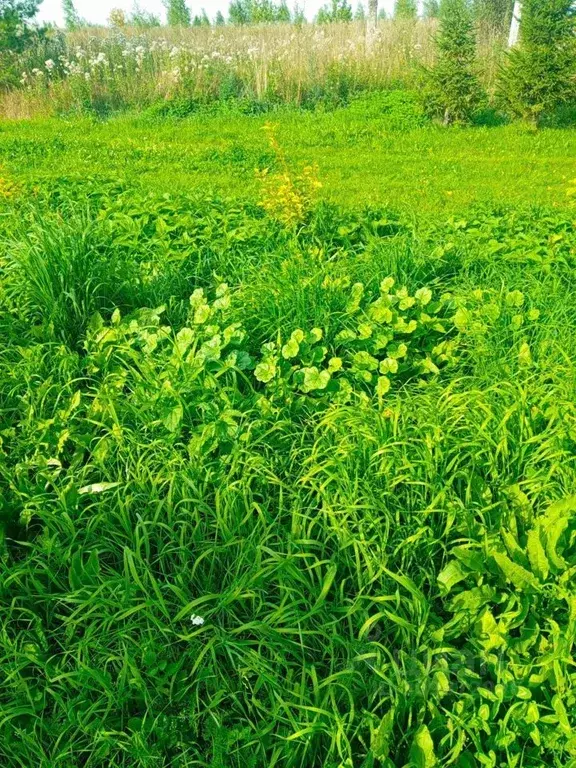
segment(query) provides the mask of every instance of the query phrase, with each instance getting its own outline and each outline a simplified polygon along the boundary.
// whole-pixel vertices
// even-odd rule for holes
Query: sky
[[[92,23],[105,24],[112,8],[121,8],[127,11],[133,10],[134,0],[75,0],[75,7],[81,17]],[[204,7],[209,17],[213,18],[220,9],[226,16],[230,0],[187,0],[193,14],[199,13]],[[55,22],[60,25],[64,24],[61,6],[61,0],[43,0],[37,20]],[[152,12],[164,18],[165,12],[162,0],[140,0],[139,4],[142,9]],[[312,18],[321,6],[325,4],[326,0],[301,0],[300,5],[304,7],[307,18]],[[379,6],[390,12],[395,0],[380,0]],[[354,8],[357,0],[352,0],[351,3]],[[294,5],[288,0],[288,6]],[[367,0],[362,4],[367,5]]]

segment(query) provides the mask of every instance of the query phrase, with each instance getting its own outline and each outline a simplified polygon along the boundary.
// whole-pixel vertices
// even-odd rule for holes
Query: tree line
[[[166,21],[169,26],[220,26],[228,23],[235,25],[286,23],[304,23],[306,19],[302,8],[297,3],[291,10],[285,0],[231,0],[227,20],[220,10],[211,21],[203,8],[199,14],[193,14],[186,0],[165,0]],[[378,0],[369,0],[367,9],[361,0],[354,9],[348,0],[329,0],[318,12],[315,19],[316,23],[363,21],[371,17],[385,19],[387,15],[383,8],[378,10]],[[504,29],[510,22],[514,0],[470,0],[470,7],[475,20],[492,25],[495,29]],[[160,17],[142,9],[136,2],[133,11],[128,14],[118,10],[111,15],[117,23],[141,27],[153,27],[162,25]],[[392,17],[405,20],[416,19],[418,15],[418,0],[396,0]],[[74,29],[85,24],[76,10],[74,0],[61,0],[67,28]],[[441,0],[424,0],[422,14],[424,18],[440,18]],[[36,0],[22,0],[23,3],[34,4]],[[0,8],[3,1],[9,3],[15,0],[0,0]]]

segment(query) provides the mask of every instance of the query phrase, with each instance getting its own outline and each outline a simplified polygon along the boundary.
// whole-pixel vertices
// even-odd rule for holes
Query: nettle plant
[[[382,281],[377,298],[369,297],[362,282],[351,286],[342,323],[344,327],[336,334],[329,345],[325,342],[322,329],[317,328],[307,331],[296,328],[284,342],[281,337],[261,347],[262,356],[254,372],[257,380],[265,384],[267,393],[273,400],[292,400],[300,394],[349,402],[354,391],[365,399],[375,395],[381,403],[395,381],[403,382],[413,378],[422,381],[439,374],[441,368],[453,360],[456,348],[452,298],[448,294],[435,300],[431,288],[422,287],[411,296],[404,286],[394,291],[395,279],[390,277]]]
[[[445,687],[444,702],[447,706],[454,683],[459,689],[455,723],[465,720],[476,734],[476,756],[483,766],[500,766],[506,757],[508,765],[556,765],[552,756],[562,750],[570,766],[576,755],[576,694],[573,650],[576,639],[576,597],[573,586],[576,572],[576,497],[569,497],[555,502],[542,511],[535,510],[527,495],[516,485],[506,489],[500,516],[493,516],[493,524],[467,522],[466,533],[450,551],[450,560],[437,578],[444,609],[452,616],[439,632],[439,639],[450,649],[449,660],[454,677]],[[462,691],[464,677],[458,671],[457,654],[478,661],[477,668]],[[527,762],[519,762],[522,754]]]
[[[534,362],[530,342],[531,331],[540,317],[540,309],[528,305],[525,295],[519,290],[506,291],[498,294],[493,290],[479,289],[474,290],[463,299],[455,299],[458,307],[454,315],[453,321],[460,335],[461,340],[470,348],[474,349],[476,357],[485,352],[490,357],[493,347],[493,333],[497,333],[510,349],[517,348],[517,362],[520,367],[528,367]]]

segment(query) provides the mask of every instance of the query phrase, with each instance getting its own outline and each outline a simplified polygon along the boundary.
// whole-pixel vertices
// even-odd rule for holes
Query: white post
[[[508,47],[513,48],[518,43],[522,10],[522,4],[521,0],[515,0],[508,42]]]

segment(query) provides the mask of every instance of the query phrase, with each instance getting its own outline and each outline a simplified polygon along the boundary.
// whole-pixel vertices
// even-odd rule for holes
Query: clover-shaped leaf
[[[326,370],[319,371],[317,367],[313,366],[308,368],[303,368],[301,372],[303,375],[303,381],[301,385],[301,390],[306,393],[317,390],[325,390],[331,378],[330,372]]]
[[[379,376],[376,388],[376,393],[379,398],[384,397],[389,391],[391,387],[390,379],[386,376]]]
[[[273,358],[269,358],[264,360],[255,367],[254,374],[257,380],[263,383],[268,383],[275,377],[277,370],[276,360]]]
[[[432,298],[432,290],[426,287],[418,289],[415,293],[415,299],[419,302],[421,306],[425,306],[431,302]]]
[[[380,362],[379,369],[380,373],[384,375],[388,373],[397,373],[398,369],[398,363],[397,359],[388,357]]]

